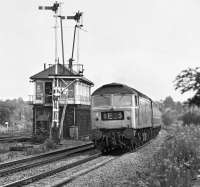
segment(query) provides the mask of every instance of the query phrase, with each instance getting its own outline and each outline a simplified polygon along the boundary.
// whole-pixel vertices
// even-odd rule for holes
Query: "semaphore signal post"
[[[81,16],[82,18],[82,13],[78,11],[72,16],[66,16],[61,15],[61,3],[56,2],[51,6],[39,6],[39,10],[49,10],[53,11],[54,15],[55,23],[54,27],[55,29],[55,60],[54,65],[50,65],[49,68],[45,69],[41,72],[31,77],[31,78],[35,83],[36,91],[35,96],[33,100],[34,109],[34,132],[36,135],[38,130],[41,126],[49,129],[49,137],[59,143],[63,137],[67,138],[75,136],[77,138],[80,136],[88,133],[90,124],[90,121],[85,121],[81,119],[84,116],[83,113],[89,116],[90,114],[89,110],[90,108],[90,93],[91,87],[94,84],[83,76],[83,64],[74,63],[74,50],[76,42],[76,31],[83,26],[80,22]],[[72,52],[67,65],[65,62],[64,48],[63,25],[63,19],[70,20],[74,20],[75,22],[72,46]],[[60,27],[61,50],[62,58],[62,64],[59,63],[58,46],[58,31]]]

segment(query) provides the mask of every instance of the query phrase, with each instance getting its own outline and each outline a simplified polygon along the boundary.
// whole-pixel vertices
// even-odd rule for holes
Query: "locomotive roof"
[[[118,83],[109,83],[111,84],[106,84],[97,89],[93,92],[92,96],[96,95],[111,94],[138,94],[139,96],[152,100],[149,97],[140,92],[135,89],[128,86],[124,84]]]

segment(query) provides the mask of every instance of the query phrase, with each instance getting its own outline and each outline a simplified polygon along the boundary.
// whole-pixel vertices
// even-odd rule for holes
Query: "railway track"
[[[17,142],[28,141],[32,139],[31,135],[17,135],[13,136],[0,136],[0,142],[3,142],[1,143],[6,142]]]
[[[78,164],[82,164],[80,163],[88,160],[93,159],[98,156],[99,156],[99,154],[95,154],[87,157],[81,161],[81,159],[78,160],[78,162],[73,162],[69,164],[65,164],[60,167],[36,174],[30,175],[32,176],[25,177],[19,180],[14,180],[14,181],[10,183],[2,182],[2,178],[8,179],[6,177],[12,178],[12,174],[15,175],[20,172],[24,172],[28,169],[44,166],[54,162],[58,162],[59,160],[66,159],[71,155],[81,153],[85,151],[91,150],[95,148],[94,147],[93,143],[89,143],[87,144],[60,150],[38,155],[39,156],[34,156],[10,162],[4,163],[0,165],[0,175],[1,177],[0,182],[1,180],[0,185],[5,187],[12,186],[21,186],[51,175],[69,168],[73,167]]]
[[[41,185],[45,186],[58,187],[63,186],[71,182],[77,178],[82,175],[84,175],[98,168],[103,166],[112,161],[113,161],[121,156],[122,155],[116,156],[110,155],[104,156],[100,154],[98,155],[100,156],[93,158],[95,159],[91,159],[89,163],[88,160],[86,164],[86,162],[82,162],[82,163],[77,165],[77,167],[69,168],[72,170],[66,170],[57,175],[48,177],[48,178],[42,180],[32,184],[34,185],[32,186],[41,186]],[[134,153],[135,152],[151,143],[151,140],[143,145],[135,149]],[[58,178],[63,178],[60,180],[56,179]],[[60,175],[62,176],[59,176]],[[52,181],[54,182],[51,182]],[[56,181],[58,182],[55,182]]]
[[[120,156],[104,156],[104,159],[101,153],[93,153],[92,155],[88,155],[85,157],[69,163],[62,164],[58,167],[52,169],[52,168],[48,170],[37,174],[33,174],[32,176],[26,177],[22,179],[19,179],[9,183],[3,184],[2,187],[11,187],[22,186],[30,184],[42,180],[48,180],[48,177],[67,171],[72,170],[77,167],[82,167],[80,166],[87,163],[92,166],[88,166],[81,168],[83,169],[79,169],[75,172],[61,180],[53,184],[52,183],[52,187],[57,187],[62,186],[72,181],[78,177],[98,168],[101,167],[109,162],[118,158]],[[94,146],[91,142],[91,144],[87,144],[87,146],[79,146],[79,148],[75,148],[75,147],[70,150],[66,152],[54,153],[49,153],[47,154],[51,154],[46,157],[45,158],[45,154],[39,155],[35,158],[38,161],[33,161],[34,159],[31,160],[31,157],[24,160],[15,161],[11,164],[9,163],[1,164],[0,167],[0,176],[4,176],[9,175],[12,173],[15,173],[25,169],[32,168],[63,159],[72,154],[76,153],[80,153],[86,150],[89,150],[94,148]],[[135,152],[151,143],[153,141],[152,140],[135,149],[134,153]],[[91,165],[89,161],[93,162],[93,160],[97,160]],[[27,161],[27,164],[22,163]],[[17,166],[13,166],[15,163]],[[102,157],[103,159],[100,158]]]

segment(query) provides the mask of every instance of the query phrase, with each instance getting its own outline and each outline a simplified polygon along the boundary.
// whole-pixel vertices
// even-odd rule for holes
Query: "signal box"
[[[60,93],[58,101],[59,103],[59,121],[63,121],[62,137],[67,139],[70,138],[75,138],[77,139],[89,135],[91,127],[90,113],[91,99],[91,88],[94,84],[82,75],[83,69],[82,65],[78,64],[73,64],[73,69],[70,69],[68,64],[55,64],[48,67],[49,68],[44,67],[44,70],[30,77],[30,78],[34,85],[34,95],[31,95],[29,100],[33,106],[33,134],[36,135],[41,133],[45,131],[49,134],[52,123],[53,97],[54,97],[53,90],[53,79],[57,78],[59,81],[57,87]],[[63,116],[62,112],[66,104],[66,110]],[[55,76],[55,68],[57,68],[57,73]],[[69,86],[65,89],[68,84]]]

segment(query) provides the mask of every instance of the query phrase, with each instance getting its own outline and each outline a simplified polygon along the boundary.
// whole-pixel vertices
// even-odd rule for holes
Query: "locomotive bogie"
[[[135,129],[130,128],[112,129],[97,129],[93,130],[93,136],[92,138],[97,148],[101,150],[103,152],[108,152],[117,148],[126,151],[134,150],[135,148],[140,146],[156,136],[161,128],[157,128],[149,127],[151,128]]]

